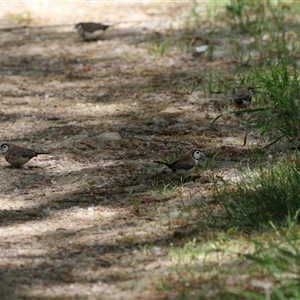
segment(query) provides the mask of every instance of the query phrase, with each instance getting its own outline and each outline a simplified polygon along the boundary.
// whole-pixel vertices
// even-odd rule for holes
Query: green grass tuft
[[[286,226],[289,217],[296,215],[300,207],[300,162],[298,157],[295,162],[281,162],[276,165],[259,169],[251,173],[244,173],[237,184],[236,190],[232,190],[232,188],[225,184],[220,187],[216,183],[215,187],[214,200],[223,206],[224,210],[224,223],[228,227],[238,227],[244,230],[249,230],[261,228],[266,226],[273,222],[275,225]]]
[[[285,65],[277,65],[270,63],[269,68],[257,69],[253,69],[253,85],[255,86],[257,93],[255,97],[256,107],[260,107],[252,113],[249,119],[249,130],[258,129],[263,137],[271,144],[279,142],[283,140],[288,141],[294,144],[298,143],[299,128],[300,120],[300,84],[298,71],[293,67],[289,67]]]

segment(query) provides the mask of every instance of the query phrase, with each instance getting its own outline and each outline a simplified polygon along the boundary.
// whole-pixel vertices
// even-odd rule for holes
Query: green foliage
[[[226,18],[227,22],[231,25],[232,29],[240,31],[244,33],[249,33],[253,35],[261,33],[271,22],[277,25],[276,27],[280,29],[284,19],[284,11],[280,2],[276,3],[269,0],[265,1],[247,0],[231,0],[229,4],[226,7]]]
[[[254,23],[259,24],[262,17],[260,16],[264,13],[263,12],[262,10],[258,10],[259,14],[257,15],[253,13],[256,12],[258,7],[257,2],[256,4],[254,3],[258,1],[233,0],[229,1],[231,2],[226,7],[227,18],[226,18],[233,29],[239,29],[243,31],[243,32],[247,32],[251,29],[250,25]],[[253,14],[255,17],[255,19],[252,19]]]
[[[300,45],[299,40],[299,36],[296,23],[291,22],[290,17],[293,13],[296,20],[296,14],[299,10],[299,1],[293,1],[288,5],[282,1],[260,1],[232,0],[226,7],[226,11],[224,21],[230,25],[233,49],[233,53],[238,62],[245,63],[245,60],[264,65],[266,60],[279,61],[291,64],[297,59]],[[244,35],[237,38],[237,34]]]
[[[150,54],[154,54],[159,56],[162,57],[168,53],[169,52],[170,52],[172,47],[171,42],[168,38],[161,39],[159,38],[155,38],[149,46],[149,50]]]
[[[213,72],[208,72],[204,77],[202,81],[203,82],[204,90],[205,95],[207,96],[215,94],[219,94],[223,93],[224,89],[224,86],[226,86],[226,83],[221,76],[217,73]]]
[[[269,61],[267,66],[260,68],[255,68],[246,72],[240,72],[231,76],[221,76],[217,74],[213,76],[207,84],[206,92],[210,94],[222,90],[224,92],[229,90],[232,96],[237,90],[238,81],[240,87],[249,86],[253,86],[256,92],[251,106],[242,112],[249,112],[246,125],[245,144],[247,141],[247,135],[251,132],[258,131],[266,143],[267,141],[267,146],[281,142],[288,142],[297,147],[299,143],[300,115],[300,88],[299,73],[296,67],[283,64],[276,64]],[[236,113],[234,111],[229,111],[221,114],[213,120],[212,125],[220,119],[224,114]]]
[[[300,299],[300,288],[299,290],[300,282],[300,257],[299,238],[300,236],[297,224],[299,217],[299,210],[295,214],[287,219],[287,223],[288,229],[283,231],[277,228],[272,224],[276,234],[268,244],[267,246],[261,242],[261,239],[254,243],[255,249],[253,253],[244,255],[245,258],[249,260],[253,264],[263,266],[264,270],[268,272],[269,276],[276,277],[277,281],[276,287],[273,287],[269,293],[272,295],[272,299],[280,300],[295,299]],[[262,295],[253,292],[251,293],[247,293],[250,299],[265,299]]]
[[[299,134],[300,114],[300,85],[298,72],[295,68],[291,68],[285,65],[277,65],[270,63],[269,68],[257,69],[253,69],[253,82],[257,92],[256,99],[256,106],[261,107],[251,113],[249,120],[249,131],[253,129],[258,129],[263,137],[267,139],[270,144],[278,142],[282,140],[287,140],[293,144],[297,144],[297,139]]]
[[[199,24],[200,26],[202,21],[203,23],[203,18],[201,18],[201,14],[200,13],[201,9],[197,1],[194,1],[191,9],[189,13],[185,19],[185,28],[190,29],[196,28],[199,27]]]
[[[300,201],[299,197],[300,191],[300,162],[298,157],[295,162],[283,162],[279,163],[275,166],[263,167],[252,173],[244,173],[237,185],[236,190],[232,191],[232,188],[227,185],[215,185],[214,199],[218,203],[222,205],[225,211],[225,223],[228,227],[237,226],[242,229],[252,230],[252,229],[264,227],[269,224],[270,221],[277,225],[286,226],[288,217],[293,216],[297,213],[300,207]]]
[[[135,209],[137,211],[141,213],[144,213],[145,212],[138,197],[136,196],[132,190],[130,190],[129,193],[129,199],[131,203]]]

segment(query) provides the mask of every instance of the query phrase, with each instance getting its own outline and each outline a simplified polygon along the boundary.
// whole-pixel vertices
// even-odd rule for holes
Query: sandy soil
[[[173,265],[167,251],[170,243],[179,244],[199,233],[200,212],[182,211],[182,205],[189,205],[201,197],[209,199],[212,188],[209,172],[199,168],[193,180],[178,189],[169,188],[167,193],[163,192],[170,179],[180,183],[178,179],[152,162],[157,159],[166,160],[199,146],[209,158],[219,151],[218,159],[223,161],[215,166],[213,172],[226,179],[235,179],[234,171],[245,152],[243,148],[243,124],[234,117],[222,121],[212,128],[209,123],[224,109],[224,94],[208,99],[201,88],[191,92],[190,85],[202,79],[205,72],[214,69],[227,68],[230,64],[226,55],[226,45],[219,44],[220,57],[211,62],[205,55],[196,57],[192,51],[179,51],[171,39],[180,39],[182,35],[180,18],[190,10],[192,3],[98,3],[94,2],[70,3],[52,3],[44,1],[40,3],[0,3],[0,27],[15,26],[14,20],[30,19],[30,26],[71,24],[70,26],[0,31],[0,100],[1,141],[11,142],[25,147],[52,152],[34,159],[21,169],[10,168],[3,157],[0,161],[0,295],[1,299],[172,299],[177,295],[160,288],[159,276]],[[110,24],[125,21],[107,30],[102,40],[95,42],[81,42],[74,29],[74,24],[81,21],[99,21]],[[152,50],[156,40],[171,38],[168,52],[162,56]],[[204,23],[203,32],[209,29]]]

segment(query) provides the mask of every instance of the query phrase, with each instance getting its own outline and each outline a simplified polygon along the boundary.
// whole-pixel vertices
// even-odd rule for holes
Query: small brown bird
[[[255,93],[255,92],[254,88],[250,87],[246,88],[244,88],[238,91],[234,96],[233,101],[237,108],[245,108],[249,106],[251,102],[252,98],[252,97]]]
[[[163,164],[165,165],[175,173],[180,176],[183,176],[188,175],[195,171],[196,168],[200,159],[202,160],[206,160],[206,158],[202,151],[198,149],[191,151],[185,155],[183,156],[178,160],[170,164],[165,162],[159,161],[154,161],[157,163]]]
[[[1,150],[5,158],[8,163],[15,167],[19,167],[27,163],[32,158],[41,154],[50,154],[46,152],[36,152],[32,150],[18,146],[13,144],[8,144],[6,143],[1,145]]]
[[[96,40],[100,38],[105,30],[110,27],[112,27],[118,24],[122,23],[123,22],[119,22],[111,25],[105,25],[101,23],[87,22],[82,22],[75,25],[75,28],[80,36],[82,37],[82,39],[87,41],[90,40]]]

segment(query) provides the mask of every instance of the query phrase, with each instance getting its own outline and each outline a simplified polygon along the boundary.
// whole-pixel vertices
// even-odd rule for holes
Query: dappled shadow
[[[205,54],[194,56],[194,45],[209,43],[194,36],[192,31],[173,28],[163,35],[159,33],[158,24],[149,19],[145,25],[116,26],[108,30],[99,42],[81,42],[73,27],[19,30],[3,34],[0,38],[2,45],[0,63],[0,109],[1,139],[37,150],[42,149],[49,151],[52,156],[34,158],[22,169],[7,168],[3,157],[0,175],[1,185],[0,229],[3,236],[1,244],[0,299],[52,299],[74,297],[83,298],[88,294],[99,298],[122,291],[134,289],[139,279],[149,277],[147,267],[158,258],[165,259],[169,264],[168,251],[170,245],[183,246],[187,240],[197,238],[207,229],[202,223],[194,230],[186,230],[193,218],[185,221],[178,206],[187,199],[196,198],[212,189],[212,181],[201,181],[202,170],[198,169],[194,181],[179,182],[177,187],[167,173],[166,180],[157,181],[155,175],[161,171],[153,161],[159,159],[168,161],[193,148],[201,148],[209,158],[219,152],[217,159],[236,161],[249,155],[240,142],[236,145],[232,139],[224,146],[224,138],[243,136],[242,120],[234,119],[218,123],[212,128],[211,123],[223,109],[224,96],[210,96],[204,91],[203,78],[218,64],[222,65],[222,58],[212,62]],[[217,164],[212,167],[216,174],[234,170],[237,164]],[[168,272],[170,268],[161,263],[151,274]],[[216,263],[205,263],[210,270],[218,267]],[[163,44],[164,38],[171,39],[176,35],[176,41]],[[203,244],[215,242],[212,234]],[[157,248],[143,252],[150,245]],[[184,51],[177,51],[180,46],[186,47]],[[94,5],[90,1],[81,5]],[[229,270],[236,261],[228,264]],[[171,16],[176,12],[170,9]]]
[[[25,299],[52,299],[49,291],[53,288],[59,289],[72,284],[72,289],[66,288],[63,292],[66,296],[75,291],[78,297],[82,297],[88,293],[97,294],[96,290],[92,289],[92,285],[111,287],[112,291],[116,291],[116,285],[120,291],[128,285],[134,287],[131,282],[133,278],[137,284],[150,272],[154,276],[167,276],[173,269],[167,264],[162,264],[153,269],[151,265],[157,258],[169,248],[169,244],[175,242],[176,246],[182,247],[185,243],[185,239],[167,237],[163,235],[159,237],[135,240],[124,236],[117,237],[123,242],[121,247],[113,242],[108,241],[109,231],[105,232],[101,227],[95,227],[78,230],[59,228],[55,231],[45,232],[26,240],[24,247],[23,254],[14,254],[11,258],[20,260],[23,264],[19,265],[14,264],[8,269],[0,268],[0,288],[1,300],[20,298]],[[205,261],[193,261],[193,267],[199,271],[216,270],[220,267],[220,262],[213,262]],[[239,258],[233,258],[229,261],[222,263],[222,268],[229,270],[235,267],[237,263],[243,263]],[[133,265],[132,269],[129,273],[125,264],[128,260],[143,263],[143,268],[137,268]],[[26,252],[30,245],[41,245],[42,241],[46,245],[35,253]],[[157,249],[160,249],[159,253],[151,248],[144,253],[141,249],[149,245],[155,245]],[[210,239],[198,244],[204,246],[214,241],[213,234]],[[105,297],[107,291],[102,291],[102,296]],[[204,284],[205,280],[200,280],[198,284]],[[135,250],[135,256],[132,255],[132,250]],[[18,246],[10,244],[11,248]],[[54,240],[56,245],[51,245]],[[127,226],[126,231],[131,229]],[[62,295],[60,290],[56,291]]]

